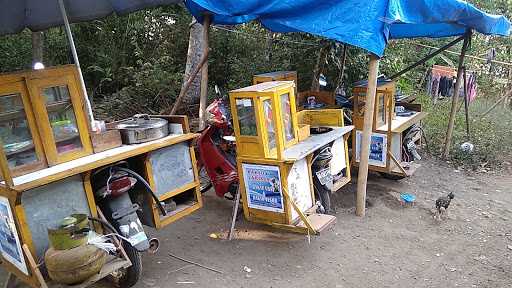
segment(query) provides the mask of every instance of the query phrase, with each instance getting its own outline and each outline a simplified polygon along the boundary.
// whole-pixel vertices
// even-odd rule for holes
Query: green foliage
[[[483,164],[496,167],[502,164],[512,153],[512,131],[510,128],[512,124],[512,114],[509,109],[502,106],[498,106],[483,119],[479,116],[483,115],[494,102],[479,96],[470,106],[469,112],[470,118],[470,138],[467,137],[464,110],[461,98],[460,108],[456,118],[452,144],[450,153],[451,159],[459,166],[464,166],[470,169],[479,169]],[[424,110],[430,114],[424,121],[424,129],[426,134],[429,152],[439,157],[444,146],[447,127],[451,106],[451,99],[446,99],[434,106],[427,95],[420,95],[418,102],[422,104]],[[475,145],[474,153],[466,153],[460,149],[460,145],[467,141]]]

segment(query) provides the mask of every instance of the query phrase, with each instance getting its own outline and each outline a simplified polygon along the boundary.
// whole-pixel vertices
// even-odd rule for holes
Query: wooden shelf
[[[159,227],[156,228],[159,229],[176,221],[180,219],[185,216],[186,216],[199,209],[201,206],[200,202],[199,202],[195,200],[191,200],[184,203],[181,203],[177,204],[177,208],[173,211],[170,212],[165,216],[160,215],[160,222]]]
[[[425,112],[418,112],[413,115],[405,117],[397,116],[396,117],[396,118],[392,120],[391,131],[391,132],[396,133],[400,133],[404,131],[410,127],[414,124],[419,122],[423,119],[429,114]],[[381,126],[377,128],[377,132],[387,132],[388,130],[388,125],[387,124]]]
[[[401,164],[405,171],[406,171],[406,175],[407,177],[412,176],[421,165],[413,162],[412,163],[406,162],[402,162]],[[403,175],[403,173],[399,168],[395,166],[395,167],[392,171],[392,173],[397,174]]]
[[[49,113],[53,112],[57,112],[66,108],[66,107],[70,107],[72,110],[73,108],[71,100],[66,100],[64,101],[55,102],[46,105],[46,108]]]
[[[18,119],[26,119],[26,114],[24,109],[20,109],[20,110],[11,111],[2,113],[0,113],[0,122],[11,121],[9,120]]]
[[[63,163],[44,169],[14,178],[14,187],[10,187],[18,191],[22,191],[30,189],[56,181],[78,174],[95,169],[99,167],[107,165],[136,156],[181,142],[191,140],[199,136],[199,134],[189,133],[181,135],[172,135],[156,140],[140,144],[130,145],[126,145],[98,153],[86,156],[67,162]],[[5,185],[5,182],[0,182],[0,185]]]
[[[331,190],[332,192],[336,192],[344,186],[349,182],[350,182],[350,179],[347,177],[343,177],[334,183],[334,184]]]
[[[108,257],[107,261],[99,273],[93,276],[84,282],[76,285],[67,285],[50,282],[47,283],[48,287],[57,288],[83,288],[88,287],[116,271],[123,268],[127,268],[132,265],[130,261],[115,257],[111,256],[106,256]]]

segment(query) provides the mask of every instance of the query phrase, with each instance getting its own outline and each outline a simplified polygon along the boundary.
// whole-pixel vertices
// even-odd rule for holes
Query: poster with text
[[[269,211],[283,213],[284,211],[283,198],[281,188],[281,181],[279,167],[275,166],[248,164],[242,164],[248,206],[252,208]]]
[[[21,246],[16,227],[10,205],[8,199],[0,196],[0,243],[1,253],[4,259],[11,263],[28,276],[28,272]]]
[[[371,133],[370,149],[369,160],[369,165],[372,165],[381,167],[385,167],[387,163],[387,134]],[[356,131],[356,161],[359,162],[360,160],[361,149],[362,135],[362,131]]]

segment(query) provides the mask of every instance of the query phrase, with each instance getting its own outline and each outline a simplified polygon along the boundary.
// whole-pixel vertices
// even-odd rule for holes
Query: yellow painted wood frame
[[[247,220],[253,222],[270,225],[280,224],[285,225],[292,225],[301,220],[292,219],[292,209],[294,209],[290,199],[285,197],[283,192],[283,213],[262,210],[260,209],[250,208],[247,199],[248,199],[243,172],[242,164],[249,164],[273,166],[279,168],[281,179],[281,190],[288,189],[288,176],[294,162],[289,163],[279,160],[267,159],[237,158],[237,168],[239,172],[240,190],[243,207],[244,215]],[[310,190],[313,204],[316,202],[315,198],[311,170],[309,169],[309,174]],[[311,155],[306,158],[309,168],[312,156]]]
[[[86,196],[90,212],[92,217],[98,218],[97,203],[96,205],[95,199],[94,192],[92,187],[91,180],[92,171],[88,171],[82,174],[83,180],[84,189]],[[99,223],[93,222],[94,227],[96,232],[102,231],[102,227]]]
[[[274,95],[274,100],[279,108],[277,111],[279,111],[277,121],[279,125],[279,131],[282,131],[281,140],[284,144],[285,149],[290,147],[298,143],[298,125],[296,105],[295,94],[294,90],[287,87],[283,87],[278,89]],[[285,130],[283,125],[284,121],[283,116],[284,110],[282,106],[281,95],[288,94],[289,101],[290,105],[290,117],[292,122],[292,126],[293,140],[287,141],[285,134]],[[278,159],[282,159],[281,157]]]
[[[265,82],[276,81],[294,81],[294,82],[297,87],[297,72],[295,71],[277,71],[273,72],[267,73],[253,75],[253,85],[254,85]]]
[[[259,159],[263,158],[272,159],[282,159],[284,150],[298,143],[298,124],[295,103],[295,93],[293,89],[293,83],[289,82],[280,82],[276,86],[254,91],[249,90],[252,86],[230,92],[230,103],[234,121],[235,135],[237,143],[237,154],[242,157],[249,157]],[[239,100],[248,100],[252,101],[255,116],[257,135],[253,136],[241,135],[238,111],[236,102]],[[266,118],[263,107],[263,103],[270,99],[272,105],[273,121],[276,134],[276,150],[268,146],[268,132],[265,124]],[[280,96],[288,93],[290,108],[290,113],[293,137],[291,141],[286,141],[283,123],[283,113]]]
[[[85,117],[83,100],[74,74],[70,74],[67,72],[57,76],[41,78],[35,78],[27,79],[27,85],[29,88],[35,116],[38,120],[37,124],[42,134],[43,145],[46,153],[47,160],[50,165],[55,165],[89,155],[93,153],[92,146],[89,133],[86,115]],[[42,90],[54,86],[67,86],[69,91],[71,102],[72,103],[82,147],[81,149],[59,154],[57,151],[56,142],[49,119],[48,112],[46,108],[46,103],[42,95]]]
[[[9,199],[10,206],[12,207],[13,211],[12,211],[16,228],[18,232],[18,236],[20,241],[20,245],[26,244],[33,255],[35,248],[33,243],[31,234],[26,221],[24,209],[21,205],[16,205],[16,201]],[[3,260],[1,264],[8,272],[13,274],[19,279],[32,287],[39,287],[39,283],[37,278],[32,270],[27,258],[25,257],[25,262],[27,266],[27,270],[30,272],[28,276],[22,272],[15,266],[8,261]],[[23,255],[25,256],[24,252]]]
[[[25,174],[45,168],[47,165],[45,156],[39,133],[37,127],[35,117],[32,111],[32,107],[28,92],[24,81],[9,82],[0,82],[0,96],[14,94],[19,94],[21,98],[28,126],[32,139],[37,160],[32,163],[13,168],[7,168],[7,170],[13,178],[14,177]],[[4,165],[1,162],[0,164],[3,171],[5,169]],[[0,162],[4,159],[0,154]],[[2,150],[3,145],[1,145],[0,150]]]
[[[197,161],[193,147],[189,145],[189,151],[191,158],[194,176],[194,181],[172,190],[158,197],[159,201],[163,201],[180,194],[186,192],[193,190],[195,201],[196,203],[170,216],[162,218],[159,210],[153,198],[149,195],[146,196],[146,201],[151,204],[152,217],[155,228],[160,229],[194,212],[203,206],[197,165],[196,166]],[[144,157],[144,171],[145,177],[150,185],[151,188],[154,192],[156,189],[156,184],[154,180],[153,168],[150,159],[150,152]]]
[[[234,121],[233,121],[237,147],[237,154],[256,158],[259,157],[264,158],[266,153],[265,152],[263,134],[263,125],[262,121],[257,121],[263,117],[262,109],[258,109],[258,100],[254,93],[246,92],[244,93],[238,93],[236,95],[230,95],[230,105]],[[252,102],[256,124],[256,135],[254,136],[242,135],[241,132],[239,122],[239,118],[236,101],[249,98]],[[271,97],[273,93],[268,93],[267,97]]]

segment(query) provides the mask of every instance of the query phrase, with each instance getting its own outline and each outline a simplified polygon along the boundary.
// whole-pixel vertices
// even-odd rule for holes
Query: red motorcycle
[[[208,127],[202,131],[200,136],[197,141],[196,151],[199,156],[197,162],[201,183],[201,192],[203,193],[209,190],[213,186],[217,196],[233,200],[236,194],[239,182],[236,163],[236,146],[231,123],[231,118],[227,102],[225,97],[219,97],[206,108]],[[220,96],[220,92],[217,86],[215,86],[216,93]]]

